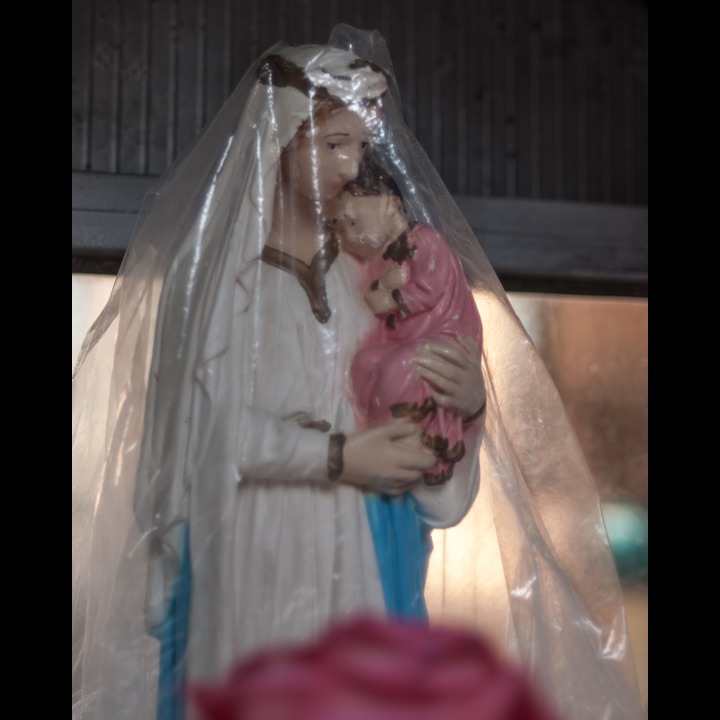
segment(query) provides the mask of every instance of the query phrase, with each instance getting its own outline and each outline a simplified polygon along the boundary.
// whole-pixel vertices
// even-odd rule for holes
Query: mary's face
[[[369,147],[373,117],[364,117],[347,108],[341,108],[313,125],[309,133],[295,138],[283,153],[282,164],[283,177],[293,191],[310,200],[323,204],[337,196],[348,181],[357,177],[360,162]]]

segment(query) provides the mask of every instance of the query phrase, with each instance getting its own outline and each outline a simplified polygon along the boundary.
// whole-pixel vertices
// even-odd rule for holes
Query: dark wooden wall
[[[73,183],[86,188],[96,175],[111,189],[110,174],[142,194],[143,180],[160,175],[214,114],[252,61],[278,40],[324,43],[337,22],[381,31],[389,47],[407,121],[454,194],[492,211],[492,200],[545,201],[626,207],[635,217],[647,207],[647,0],[640,0],[313,0],[73,0],[72,129]],[[92,212],[99,210],[80,195],[74,210]],[[126,204],[128,200],[105,196],[100,205]],[[638,272],[636,257],[625,269],[632,275]],[[550,207],[564,213],[559,203]]]
[[[647,203],[647,3],[636,0],[449,0],[428,3],[411,0],[274,0],[73,0],[73,170],[159,175],[222,104],[253,59],[277,40],[324,42],[336,21],[380,31],[388,43],[403,101],[407,121],[453,192],[490,197],[573,200],[621,204]]]

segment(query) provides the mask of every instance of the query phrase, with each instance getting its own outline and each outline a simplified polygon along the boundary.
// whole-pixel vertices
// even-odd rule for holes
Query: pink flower
[[[359,617],[337,624],[315,643],[306,646],[268,650],[236,664],[226,678],[216,683],[198,684],[190,688],[189,696],[203,720],[560,720],[536,691],[522,670],[502,660],[483,638],[460,629],[447,627],[431,627],[411,622]]]

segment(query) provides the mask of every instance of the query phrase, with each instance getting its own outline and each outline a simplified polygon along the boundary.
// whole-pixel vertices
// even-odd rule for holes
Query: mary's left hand
[[[435,401],[441,407],[453,410],[464,418],[471,417],[485,404],[486,393],[481,368],[479,348],[470,338],[460,336],[457,342],[428,341],[421,346],[419,354],[415,361],[418,374],[429,382]]]

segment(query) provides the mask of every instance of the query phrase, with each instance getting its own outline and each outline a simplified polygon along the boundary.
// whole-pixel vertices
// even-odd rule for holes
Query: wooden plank
[[[409,89],[411,82],[408,71],[408,65],[403,51],[407,43],[406,37],[409,31],[406,21],[404,4],[400,2],[389,3],[389,20],[390,36],[386,38],[389,53],[391,60],[400,101],[402,116],[408,126],[410,125],[408,113],[409,101]]]
[[[577,54],[575,67],[577,76],[578,118],[577,155],[578,187],[577,199],[581,202],[586,202],[591,198],[595,199],[591,192],[596,185],[590,177],[588,172],[589,162],[588,158],[592,151],[594,139],[592,135],[592,127],[594,109],[593,96],[594,98],[593,77],[590,72],[589,63],[590,54],[588,46],[592,44],[589,38],[588,22],[589,12],[587,6],[588,0],[580,0],[576,2],[577,10],[577,24],[576,28]]]
[[[331,31],[334,26],[342,21],[343,14],[344,0],[329,0],[329,6],[324,7],[323,9],[326,15],[325,24],[321,23],[319,26],[321,29],[322,37],[329,37]],[[401,7],[401,4],[397,1],[387,4],[391,5],[393,9]]]
[[[506,130],[507,108],[507,78],[506,67],[508,60],[506,36],[507,32],[506,4],[498,0],[492,0],[491,4],[492,56],[492,114],[493,140],[491,148],[491,196],[506,197],[508,188],[507,177],[506,150],[507,136]]]
[[[90,171],[90,139],[91,117],[90,101],[92,78],[91,70],[92,14],[92,6],[85,0],[73,0],[72,5],[72,170]]]
[[[465,136],[459,118],[463,113],[466,100],[465,80],[466,76],[464,32],[464,16],[466,8],[466,0],[453,0],[448,6],[450,11],[446,15],[441,13],[440,20],[443,30],[441,48],[443,63],[440,69],[442,73],[441,86],[442,93],[439,111],[442,127],[439,152],[442,159],[447,186],[454,192],[458,191],[465,160],[460,150],[460,138]]]
[[[443,163],[439,147],[442,119],[438,117],[439,109],[442,101],[439,68],[442,61],[440,53],[442,52],[441,45],[438,35],[440,31],[434,11],[435,6],[428,5],[420,8],[417,14],[415,29],[417,47],[425,62],[418,66],[419,73],[416,78],[418,90],[418,102],[422,103],[424,108],[422,119],[426,121],[422,144],[436,169],[443,179]],[[416,116],[419,123],[421,114]]]
[[[182,154],[196,136],[202,127],[204,114],[203,107],[203,87],[206,35],[205,0],[178,0],[177,17],[175,33],[177,48],[176,60],[177,64],[176,103],[173,113],[177,140],[176,154]]]
[[[461,193],[468,193],[468,148],[467,144],[468,128],[468,105],[470,98],[467,67],[468,61],[468,0],[460,0],[456,4],[455,37],[456,46],[453,71],[455,93],[451,101],[456,108],[454,133],[447,133],[448,140],[445,152],[452,154],[456,161],[455,176],[455,191]]]
[[[284,11],[284,3],[289,0],[279,0],[272,6],[262,0],[256,0],[258,7],[257,16],[260,41],[260,46],[263,51],[275,45],[279,42],[288,42]],[[246,66],[256,59],[248,53],[246,57]],[[242,41],[242,35],[237,38],[238,41]]]
[[[473,167],[479,169],[479,177],[475,176],[470,184],[470,192],[484,196],[492,196],[494,131],[493,122],[496,97],[493,84],[494,70],[494,50],[493,46],[494,30],[492,22],[492,9],[490,5],[491,0],[481,0],[478,11],[479,27],[475,26],[475,31],[479,38],[480,51],[471,54],[472,63],[469,68],[470,75],[477,78],[476,90],[473,98],[476,102],[471,125],[471,148],[475,145],[472,141],[479,137],[480,141],[471,155]]]
[[[72,205],[73,211],[77,210],[136,214],[139,210],[143,197],[156,178],[144,176],[124,175],[109,173],[94,173],[72,172]]]
[[[446,85],[443,71],[446,48],[443,42],[442,24],[451,10],[450,1],[443,4],[441,16],[439,3],[433,3],[424,14],[424,21],[420,25],[424,31],[418,38],[430,58],[429,74],[430,78],[429,88],[430,112],[431,123],[430,128],[429,144],[425,147],[441,177],[445,183],[451,182],[447,164],[442,152],[442,139],[444,128],[443,107]],[[426,81],[426,93],[428,89]]]
[[[72,262],[72,274],[79,274],[104,275],[117,275],[121,266],[122,258],[114,257],[88,256],[73,255]]]
[[[518,40],[518,32],[515,2],[506,2],[507,9],[505,37],[506,41],[505,74],[505,98],[504,133],[506,139],[504,161],[506,169],[505,191],[501,194],[505,197],[514,197],[518,195],[517,181],[518,167],[517,120],[518,114],[517,93],[516,48]]]
[[[619,74],[618,84],[622,93],[622,115],[620,119],[623,130],[619,130],[622,141],[616,144],[616,162],[623,173],[622,178],[618,183],[619,192],[618,196],[625,202],[636,203],[635,186],[635,142],[633,122],[634,117],[633,96],[633,67],[635,50],[634,21],[634,6],[623,6],[623,42],[618,70]]]
[[[634,80],[635,120],[636,153],[634,157],[634,166],[637,170],[636,182],[637,186],[635,203],[646,204],[648,200],[648,69],[647,64],[648,22],[647,9],[636,5],[636,40],[637,56],[633,76]]]
[[[245,41],[246,50],[249,56],[247,66],[254,59],[267,49],[261,45],[261,29],[268,19],[268,5],[257,0],[250,0],[245,3],[246,7],[245,18]],[[264,10],[264,14],[261,14],[261,4]],[[239,68],[240,72],[244,74],[241,68]]]
[[[119,103],[119,127],[118,172],[126,174],[143,174],[147,171],[146,156],[148,104],[150,100],[148,96],[149,46],[146,0],[124,0],[122,5],[121,32],[122,60],[120,68]]]
[[[148,140],[146,166],[150,175],[158,175],[165,171],[174,158],[176,147],[175,124],[174,120],[176,71],[175,58],[176,53],[175,36],[176,10],[175,0],[157,0],[149,5],[150,58],[149,63],[149,86],[148,90],[150,99],[148,123]]]
[[[207,3],[207,14],[206,18],[207,28],[207,42],[205,46],[204,76],[202,81],[203,93],[203,115],[202,122],[203,126],[215,116],[231,93],[230,80],[230,45],[231,41],[229,17],[229,0],[215,0]]]
[[[533,165],[534,191],[531,196],[523,195],[522,197],[553,199],[557,198],[555,183],[555,169],[561,162],[555,140],[554,126],[556,122],[555,111],[555,74],[554,61],[560,51],[555,40],[555,8],[547,2],[538,2],[535,8],[530,30],[537,38],[537,81],[538,127],[536,134],[538,142]]]
[[[385,40],[386,45],[389,49],[390,59],[393,55],[392,49],[393,45],[393,40],[391,22],[392,15],[390,5],[393,4],[382,0],[380,3],[380,8],[379,13],[376,14],[376,19],[374,25],[381,34]]]
[[[92,130],[90,138],[90,166],[94,172],[116,172],[118,162],[118,115],[120,47],[118,8],[115,3],[103,3],[97,2],[93,16],[94,20],[92,50],[92,92],[91,96]]]
[[[578,203],[479,198],[456,196],[456,201],[498,273],[528,277],[593,277],[610,279],[625,276],[635,282],[647,277],[647,208]]]
[[[544,23],[552,22],[545,36],[545,42],[552,46],[550,65],[552,76],[552,133],[554,152],[551,162],[543,165],[543,190],[552,186],[554,191],[551,195],[539,194],[538,197],[560,200],[565,199],[565,131],[563,110],[567,97],[563,83],[565,58],[564,53],[564,40],[565,34],[563,20],[562,0],[553,0],[549,17],[545,16]],[[541,6],[547,10],[547,2]]]
[[[540,132],[539,43],[538,28],[533,25],[537,15],[533,0],[518,3],[516,18],[518,29],[518,36],[515,52],[515,57],[517,80],[515,90],[517,109],[516,127],[517,131],[517,140],[516,144],[518,160],[517,179],[517,193],[520,197],[529,198],[537,197],[539,189],[538,181],[539,163]]]
[[[427,70],[423,65],[427,56],[425,49],[417,45],[416,18],[416,6],[412,0],[405,0],[405,19],[407,26],[403,59],[406,69],[405,115],[409,127],[424,147],[427,141],[423,133],[423,124],[427,117],[427,111],[424,104],[427,99],[427,93],[419,94],[418,89],[424,86],[422,72]]]
[[[265,26],[268,37],[272,39],[267,45],[272,45],[283,38],[282,25],[284,14],[283,0],[276,0],[276,13],[267,13],[268,5],[261,0],[253,0],[249,7],[238,6],[237,0],[230,0],[230,6],[231,32],[230,36],[231,76],[231,87],[233,91],[258,57],[252,54],[252,49],[248,40],[248,31],[251,27],[261,37]],[[262,15],[264,9],[267,15]]]
[[[627,196],[627,189],[625,185],[625,166],[628,160],[624,153],[625,137],[623,83],[623,62],[626,55],[627,39],[626,4],[614,2],[609,5],[608,31],[611,36],[612,43],[611,50],[607,52],[606,65],[609,83],[608,136],[610,150],[608,158],[610,194],[607,202],[622,202],[622,198]]]
[[[278,36],[278,39],[282,39],[294,44],[300,44],[313,41],[312,32],[308,32],[306,23],[310,16],[310,9],[306,0],[286,0],[283,11],[284,16],[283,19],[284,26],[282,34]],[[360,4],[353,4],[352,8],[357,8]],[[265,5],[265,14],[270,9]]]
[[[647,207],[614,205],[595,203],[577,203],[557,201],[506,199],[487,199],[474,196],[455,196],[458,206],[474,228],[483,232],[493,230],[508,232],[519,230],[530,232],[543,231],[548,233],[586,238],[605,236],[616,236],[620,238],[636,238],[647,243]]]
[[[137,217],[137,213],[120,212],[72,210],[73,256],[93,256],[119,258],[123,256],[127,248]]]
[[[559,50],[563,57],[562,72],[562,83],[564,91],[564,97],[562,125],[564,130],[563,139],[563,173],[565,189],[561,199],[569,201],[579,200],[579,165],[578,161],[579,145],[579,129],[580,115],[578,89],[578,47],[576,5],[570,0],[562,0],[561,15],[562,38]]]
[[[601,126],[599,147],[600,151],[599,167],[594,172],[600,179],[600,191],[596,196],[598,201],[608,203],[613,202],[613,171],[612,154],[613,146],[612,113],[614,102],[612,88],[614,79],[612,75],[612,61],[617,45],[617,38],[612,25],[612,10],[615,3],[601,3],[599,7],[600,22],[597,29],[599,53],[600,95],[600,103],[599,116]]]
[[[644,207],[533,200],[494,199],[455,194],[456,201],[507,289],[630,295],[647,295],[648,210]],[[73,255],[75,268],[92,257],[121,259],[131,235],[142,200],[151,180],[147,178],[109,174],[73,173]]]

